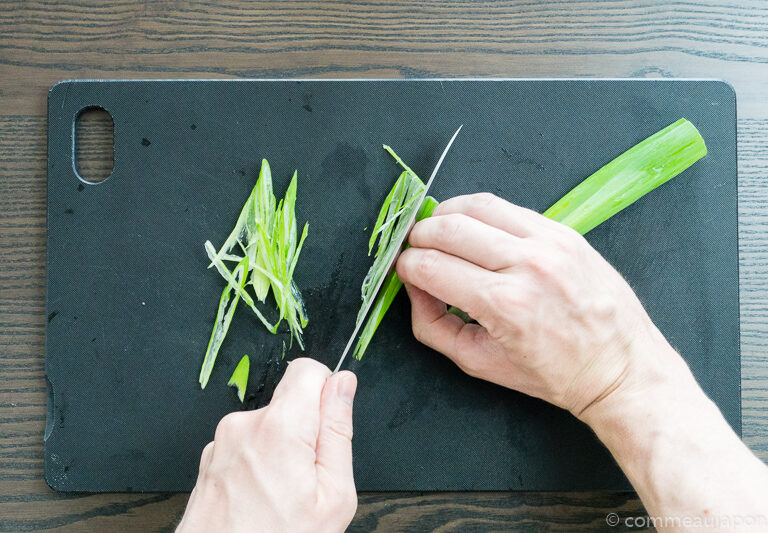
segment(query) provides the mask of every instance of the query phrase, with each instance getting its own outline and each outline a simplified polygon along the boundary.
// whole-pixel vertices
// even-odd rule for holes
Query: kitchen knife
[[[387,267],[387,273],[391,270],[396,263],[403,245],[406,241],[421,206],[424,201],[437,173],[459,132],[463,125],[456,130],[441,155],[428,180],[424,189],[421,193],[407,223],[408,230],[403,235],[395,246],[396,252]],[[363,311],[358,318],[353,332],[343,352],[333,373],[338,372],[346,357],[359,331],[376,299],[376,297],[387,275],[383,275],[379,280],[370,298]]]

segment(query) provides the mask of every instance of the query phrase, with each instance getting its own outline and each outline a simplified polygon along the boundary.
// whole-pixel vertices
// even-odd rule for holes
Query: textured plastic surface
[[[203,241],[224,242],[256,178],[261,157],[268,157],[280,196],[294,168],[299,170],[298,218],[311,224],[296,278],[305,295],[310,317],[306,354],[333,365],[355,321],[361,282],[369,264],[366,243],[377,209],[400,170],[380,146],[388,142],[417,173],[428,174],[453,130],[465,124],[431,192],[438,198],[486,190],[542,212],[582,179],[637,142],[683,116],[698,126],[709,147],[709,156],[589,234],[588,239],[629,280],[658,326],[685,358],[733,427],[740,432],[740,393],[735,118],[735,95],[727,84],[711,81],[413,81],[78,81],[56,84],[49,96],[48,266],[46,372],[50,384],[45,452],[45,478],[54,489],[84,491],[185,491],[194,485],[199,455],[222,415],[242,407],[226,381],[244,352],[252,357],[248,406],[264,405],[285,364],[279,361],[284,335],[273,337],[240,305],[206,391],[199,390],[197,378],[223,282],[208,266]],[[629,485],[607,452],[586,427],[565,412],[528,397],[465,376],[446,359],[417,343],[410,334],[408,298],[400,295],[362,361],[346,363],[360,378],[355,415],[355,475],[359,490],[620,489]],[[96,105],[109,110],[115,123],[115,167],[112,176],[98,186],[82,183],[72,170],[73,120],[82,108]],[[286,359],[300,355],[295,346]]]

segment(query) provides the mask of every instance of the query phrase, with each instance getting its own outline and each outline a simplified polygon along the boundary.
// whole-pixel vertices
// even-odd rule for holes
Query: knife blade
[[[403,235],[397,243],[394,249],[397,250],[386,269],[388,273],[394,267],[400,254],[403,244],[407,241],[410,231],[415,223],[415,219],[440,168],[453,143],[463,126],[462,124],[453,135],[442,153],[428,180],[424,189],[420,195],[406,225],[408,229]],[[388,274],[381,277],[374,289],[371,297],[365,307],[364,311],[360,314],[353,332],[333,372],[334,374],[338,372],[346,357],[355,339],[371,308],[375,302],[379,291]]]

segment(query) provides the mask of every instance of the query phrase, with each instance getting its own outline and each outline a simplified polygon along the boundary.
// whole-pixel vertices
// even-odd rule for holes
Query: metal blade
[[[388,273],[396,263],[403,245],[406,241],[420,209],[434,180],[436,175],[460,130],[463,126],[462,124],[453,135],[442,153],[427,182],[406,225],[408,229],[393,248],[397,250],[386,269]],[[376,297],[387,275],[383,275],[378,282],[371,297],[358,321],[333,373],[338,372],[355,340],[358,333],[376,299]]]

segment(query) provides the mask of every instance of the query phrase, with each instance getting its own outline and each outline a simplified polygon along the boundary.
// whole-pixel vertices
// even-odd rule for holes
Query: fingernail
[[[357,385],[357,378],[350,372],[344,372],[339,374],[336,393],[339,399],[347,405],[352,406]]]

